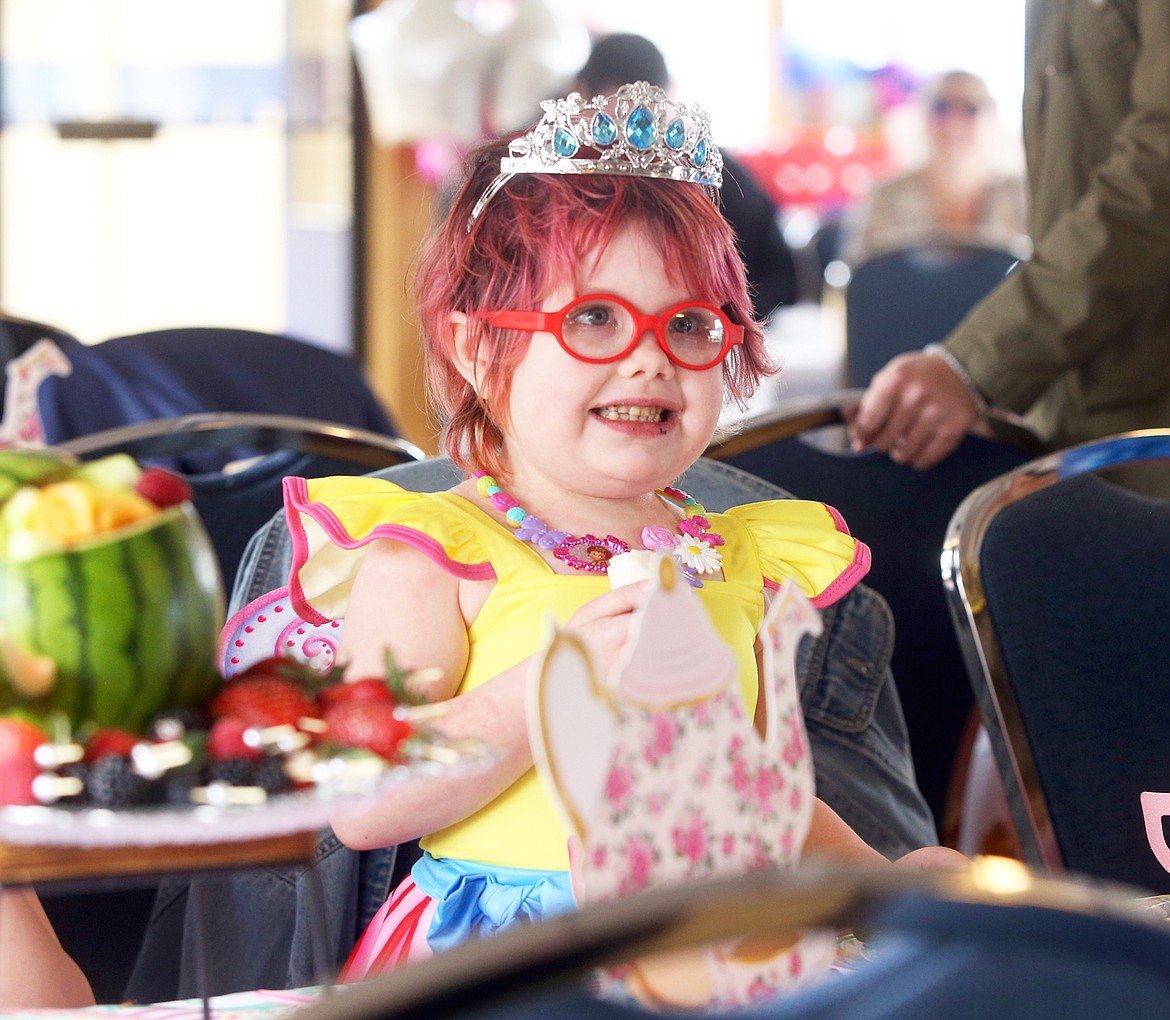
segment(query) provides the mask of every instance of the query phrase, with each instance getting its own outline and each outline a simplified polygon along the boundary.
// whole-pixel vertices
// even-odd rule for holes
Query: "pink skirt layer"
[[[346,961],[340,976],[342,982],[359,981],[386,972],[406,963],[432,957],[433,953],[427,942],[427,935],[437,904],[416,886],[412,877],[407,876],[391,894],[373,918]]]

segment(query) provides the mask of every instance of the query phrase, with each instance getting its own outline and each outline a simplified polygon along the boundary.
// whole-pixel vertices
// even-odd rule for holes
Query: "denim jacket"
[[[916,786],[904,720],[889,665],[893,644],[893,620],[882,596],[859,584],[841,601],[825,610],[823,635],[802,645],[797,660],[798,678],[816,773],[818,795],[874,848],[891,859],[917,847],[938,843],[932,817]],[[399,876],[406,872],[418,851],[412,846],[360,852],[347,849],[328,831],[319,835],[313,867],[259,870],[199,878],[213,931],[207,946],[211,995],[245,989],[305,986],[335,973]],[[195,920],[190,882],[180,881],[162,886],[126,995],[141,1002],[197,995]],[[232,601],[237,606],[284,582],[289,558],[282,517],[256,534],[245,556]],[[705,505],[715,508],[785,495],[766,482],[722,464],[702,461],[681,483]],[[453,481],[449,464],[439,461],[430,473],[422,463],[388,470],[387,478],[421,489],[447,487]],[[316,918],[312,883],[319,880],[325,916]]]

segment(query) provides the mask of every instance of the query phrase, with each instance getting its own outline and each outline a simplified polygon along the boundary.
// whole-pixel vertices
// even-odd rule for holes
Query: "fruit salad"
[[[85,462],[51,450],[0,449],[0,713],[17,707],[42,724],[62,714],[76,727],[87,723],[139,730],[162,707],[195,705],[220,681],[215,668],[215,645],[224,612],[224,593],[214,549],[191,502],[187,481],[160,468],[143,468],[125,453]]]
[[[163,509],[191,499],[191,489],[183,478],[159,468],[142,468],[130,455],[117,453],[84,464],[54,453],[26,450],[0,450],[0,557],[19,563],[50,553],[65,551],[142,521],[157,517]]]

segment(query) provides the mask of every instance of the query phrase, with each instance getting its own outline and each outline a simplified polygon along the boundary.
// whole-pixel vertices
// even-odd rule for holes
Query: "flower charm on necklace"
[[[671,550],[680,542],[677,535],[667,528],[655,525],[643,528],[641,535],[642,547],[648,551],[663,550]]]
[[[671,550],[671,554],[684,567],[701,574],[714,573],[721,569],[722,555],[720,551],[704,538],[688,537],[681,541]]]

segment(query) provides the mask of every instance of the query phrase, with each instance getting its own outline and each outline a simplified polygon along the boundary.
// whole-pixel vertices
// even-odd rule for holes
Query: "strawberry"
[[[191,487],[185,479],[178,475],[164,469],[152,466],[144,469],[135,486],[136,493],[160,508],[167,507],[191,500],[194,496]]]
[[[394,697],[386,680],[380,677],[366,677],[351,681],[343,681],[329,684],[321,689],[317,694],[318,704],[323,711],[329,707],[344,702],[361,702],[394,703]]]
[[[141,741],[141,737],[131,732],[114,728],[97,728],[84,743],[84,760],[88,765],[110,755],[129,757],[135,745]]]
[[[217,719],[212,725],[207,738],[207,753],[211,759],[220,761],[235,758],[242,758],[250,760],[259,760],[263,754],[259,746],[251,746],[245,742],[244,734],[250,727],[245,721],[235,716],[228,715]]]
[[[325,731],[323,740],[345,747],[368,749],[390,762],[395,761],[400,743],[414,732],[410,723],[397,717],[394,706],[391,702],[343,701],[330,706],[324,713]]]
[[[0,718],[0,805],[31,805],[37,803],[32,792],[32,785],[40,770],[34,759],[36,748],[48,741],[48,736],[39,726],[25,719],[10,716]]]
[[[313,699],[299,683],[278,675],[248,672],[226,682],[212,701],[210,708],[213,718],[236,716],[249,726],[264,727],[283,725],[296,725],[301,717],[316,715],[316,707]]]

